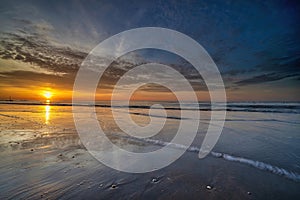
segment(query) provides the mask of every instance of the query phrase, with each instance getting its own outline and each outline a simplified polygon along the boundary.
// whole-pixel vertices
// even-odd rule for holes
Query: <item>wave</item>
[[[300,174],[293,172],[287,170],[267,163],[250,159],[219,152],[211,151],[209,155],[214,157],[217,158],[223,159],[228,161],[241,163],[252,167],[278,175],[297,182],[300,182]],[[200,148],[193,146],[188,147],[180,144],[172,143],[159,140],[152,139],[146,138],[135,138],[128,136],[121,136],[119,137],[125,138],[129,140],[138,141],[152,144],[162,146],[167,146],[171,148],[180,149],[186,149],[186,151],[190,152],[199,153],[200,149]]]
[[[243,163],[261,170],[267,171],[284,177],[295,181],[300,181],[300,175],[294,172],[291,172],[285,169],[275,166],[262,162],[249,159],[241,157],[239,157],[223,153],[213,152],[210,154],[216,157],[220,157],[226,160],[236,162]]]
[[[290,103],[244,103],[240,102],[240,103],[234,102],[236,103],[229,102],[225,105],[226,104],[218,103],[214,104],[213,110],[210,103],[183,103],[181,108],[178,103],[155,102],[149,103],[151,102],[146,102],[145,104],[137,103],[133,105],[125,105],[121,104],[112,106],[110,103],[102,103],[96,102],[96,104],[92,103],[66,103],[54,102],[48,103],[35,101],[0,101],[0,104],[26,105],[40,105],[63,106],[91,106],[107,108],[119,108],[142,109],[162,109],[161,107],[152,107],[153,103],[163,104],[164,109],[169,110],[177,110],[206,111],[223,111],[225,110],[229,112],[256,112],[279,113],[287,113],[300,114],[300,103],[296,102]]]
[[[292,121],[281,120],[275,119],[225,119],[225,121],[236,122],[276,122],[292,124],[300,124],[300,123]],[[175,116],[163,116],[150,114],[144,113],[134,112],[130,112],[130,114],[135,115],[142,116],[153,117],[160,118],[164,118],[176,120],[194,120],[191,118],[186,118]],[[209,121],[212,119],[202,119],[199,121]],[[216,121],[223,121],[221,120],[213,120]]]
[[[188,119],[192,119],[190,118],[186,118],[174,116],[164,116],[156,115],[152,115],[145,113],[131,112],[129,113],[133,115],[146,116],[150,117],[163,118],[172,119],[179,120]]]

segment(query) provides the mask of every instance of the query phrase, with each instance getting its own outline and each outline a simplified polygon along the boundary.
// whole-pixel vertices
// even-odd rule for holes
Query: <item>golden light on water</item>
[[[50,113],[51,107],[50,105],[46,105],[45,108],[45,124],[49,124],[50,117]]]

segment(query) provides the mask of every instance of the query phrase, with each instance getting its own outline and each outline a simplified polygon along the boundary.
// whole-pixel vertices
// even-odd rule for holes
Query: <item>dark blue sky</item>
[[[0,5],[1,37],[1,47],[3,53],[7,49],[7,40],[11,41],[10,45],[14,45],[14,40],[30,36],[41,43],[45,43],[55,47],[68,47],[77,51],[88,52],[100,42],[112,35],[128,29],[151,26],[168,28],[176,30],[188,35],[200,43],[208,52],[216,63],[223,76],[228,92],[233,100],[239,100],[239,95],[243,96],[242,100],[292,100],[300,100],[299,90],[300,68],[300,34],[299,23],[300,3],[295,1],[173,1],[70,1],[1,1]],[[180,64],[178,58],[166,53],[151,51],[144,51],[139,54],[146,59],[158,61],[164,63]],[[1,54],[3,59],[15,59],[5,56],[7,52]],[[3,78],[8,73],[7,69],[2,74]],[[29,47],[26,51],[30,51],[35,47]],[[57,72],[64,71],[56,67]],[[8,32],[15,36],[7,36]],[[8,67],[0,65],[0,69]],[[257,94],[257,98],[252,97]],[[8,84],[8,80],[4,83]]]

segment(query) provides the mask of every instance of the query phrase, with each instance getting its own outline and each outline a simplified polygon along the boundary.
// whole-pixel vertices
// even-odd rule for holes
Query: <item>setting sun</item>
[[[43,93],[44,97],[47,97],[45,98],[50,99],[52,97],[52,93],[48,91],[46,91]]]

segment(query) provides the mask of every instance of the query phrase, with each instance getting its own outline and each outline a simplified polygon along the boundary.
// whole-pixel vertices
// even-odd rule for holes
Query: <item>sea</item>
[[[75,104],[68,102],[12,101],[0,101],[0,199],[44,198],[55,199],[85,198],[96,199],[180,199],[184,198],[199,199],[300,199],[300,102],[229,102],[216,104],[213,108],[209,102],[173,102],[133,101],[128,105],[124,102],[119,102],[113,107],[110,102],[102,101],[91,103],[84,102]],[[96,118],[103,131],[112,142],[120,148],[137,153],[143,153],[152,152],[165,147],[172,149],[185,150],[184,154],[169,165],[151,172],[141,173],[129,173],[116,170],[100,162],[89,152],[82,142],[74,123],[74,107],[80,107],[79,111],[89,111],[91,107],[95,107]],[[201,159],[197,156],[211,120],[211,112],[226,112],[225,122],[220,137],[210,153],[205,158]],[[157,134],[150,137],[135,137],[123,131],[114,120],[113,109],[120,119],[128,115],[138,125],[142,127],[165,120],[164,126]],[[197,133],[190,147],[171,142],[176,134],[180,124],[184,120],[191,122],[199,122]],[[200,113],[200,119],[182,117],[182,111],[190,112],[192,117],[195,112]],[[149,164],[154,161],[148,160]]]

